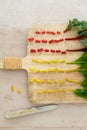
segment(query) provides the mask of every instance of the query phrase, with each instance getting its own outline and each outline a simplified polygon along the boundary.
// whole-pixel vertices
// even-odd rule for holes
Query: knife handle
[[[4,59],[0,60],[0,68],[7,69],[21,69],[22,67],[22,59],[21,58],[11,57],[5,57]]]
[[[36,113],[34,112],[38,110],[34,107],[33,108],[27,109],[21,109],[13,111],[9,111],[5,113],[5,118],[9,119],[13,118],[20,117],[27,115],[29,115],[34,113]]]
[[[39,113],[47,111],[56,109],[56,108],[59,106],[55,104],[51,105],[53,104],[49,104],[47,105],[36,107],[28,108],[22,109],[11,111],[9,111],[5,113],[5,117],[8,119],[12,118],[19,117],[32,114],[37,113]]]

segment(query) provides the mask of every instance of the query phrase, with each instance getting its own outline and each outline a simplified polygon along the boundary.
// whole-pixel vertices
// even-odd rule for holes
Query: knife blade
[[[53,104],[49,105],[42,106],[36,107],[22,109],[11,111],[6,112],[5,114],[5,118],[9,119],[18,117],[22,117],[23,116],[32,114],[39,113],[52,110],[56,109],[58,106],[59,105]]]

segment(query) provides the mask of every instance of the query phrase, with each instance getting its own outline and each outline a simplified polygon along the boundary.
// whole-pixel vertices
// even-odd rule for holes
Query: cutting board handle
[[[21,58],[11,57],[5,57],[3,61],[3,68],[6,69],[21,69],[22,67],[22,59]]]

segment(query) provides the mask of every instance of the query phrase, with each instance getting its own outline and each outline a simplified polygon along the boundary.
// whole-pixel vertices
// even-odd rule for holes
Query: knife
[[[55,104],[52,104],[48,105],[37,107],[28,108],[22,109],[11,111],[6,112],[5,114],[5,118],[9,119],[13,118],[20,117],[27,115],[38,113],[39,113],[52,110],[56,109],[56,108],[59,106]]]

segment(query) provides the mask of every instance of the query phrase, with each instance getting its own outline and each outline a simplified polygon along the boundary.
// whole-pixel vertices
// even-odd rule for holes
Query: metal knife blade
[[[59,105],[53,104],[49,105],[48,105],[37,107],[28,108],[22,109],[11,111],[9,111],[5,113],[5,117],[8,119],[12,118],[21,117],[27,115],[34,114],[35,113],[39,113],[52,110],[56,109],[58,106]]]

